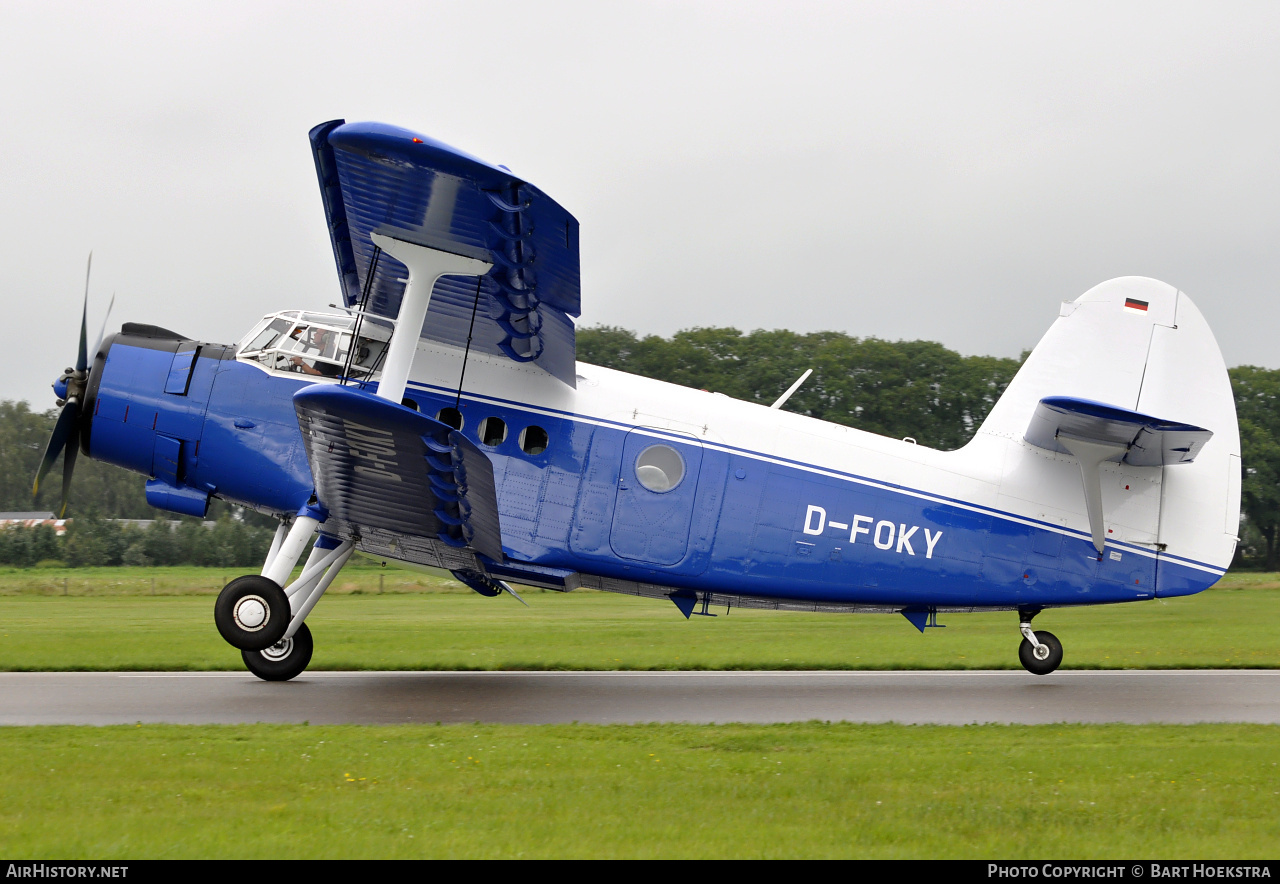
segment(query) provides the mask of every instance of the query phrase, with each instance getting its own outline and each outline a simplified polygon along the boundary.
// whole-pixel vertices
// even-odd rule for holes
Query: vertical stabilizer
[[[1174,328],[1180,294],[1174,287],[1149,278],[1126,277],[1102,283],[1074,300],[1062,304],[1059,317],[1039,342],[982,425],[979,433],[1022,438],[1040,399],[1049,396],[1066,396],[1105,402],[1123,409],[1138,410],[1154,328]]]
[[[1033,351],[979,430],[975,443],[984,450],[1004,451],[999,492],[1003,507],[1049,521],[1099,536],[1097,495],[1101,494],[1102,538],[1161,553],[1157,594],[1174,595],[1201,590],[1215,581],[1233,557],[1239,520],[1240,468],[1239,435],[1230,381],[1218,346],[1201,313],[1187,296],[1161,281],[1128,276],[1103,283],[1063,306],[1059,317]],[[1027,440],[1038,404],[1047,397],[1070,397],[1206,429],[1213,435],[1190,461],[1147,467],[1121,446],[1083,473],[1096,476],[1100,487],[1088,495],[1079,480],[1079,453],[1067,444],[1050,451]]]

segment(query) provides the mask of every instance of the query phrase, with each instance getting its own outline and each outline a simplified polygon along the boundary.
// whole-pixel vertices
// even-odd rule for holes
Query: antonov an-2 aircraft
[[[1201,592],[1224,574],[1237,544],[1241,466],[1232,390],[1216,341],[1192,300],[1170,285],[1140,277],[1114,279],[1067,303],[969,443],[957,451],[937,451],[769,407],[576,362],[574,318],[580,313],[579,222],[554,200],[510,172],[414,132],[382,124],[331,121],[309,133],[345,307],[339,314],[296,310],[265,315],[236,345],[212,344],[147,324],[126,323],[88,356],[83,324],[78,362],[54,384],[62,408],[36,484],[65,448],[63,501],[77,452],[146,475],[147,500],[158,508],[200,518],[214,496],[276,516],[280,525],[261,573],[232,580],[215,603],[215,625],[259,678],[285,681],[305,670],[314,648],[305,620],[355,549],[408,564],[445,569],[482,596],[512,592],[509,582],[569,591],[582,587],[671,600],[686,617],[719,605],[831,612],[898,611],[922,631],[943,611],[1016,611],[1024,668],[1045,675],[1060,666],[1063,645],[1030,621],[1046,608],[1167,598]],[[315,536],[299,577],[288,579]]]

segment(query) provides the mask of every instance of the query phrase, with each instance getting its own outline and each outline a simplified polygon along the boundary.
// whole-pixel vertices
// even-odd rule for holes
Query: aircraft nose
[[[67,395],[68,388],[66,375],[64,374],[57,379],[52,385],[53,390],[58,400],[64,400]]]

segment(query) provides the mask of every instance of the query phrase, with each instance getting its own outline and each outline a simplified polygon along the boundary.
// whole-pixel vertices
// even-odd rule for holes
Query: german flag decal
[[[1148,311],[1149,302],[1131,298],[1127,298],[1124,305],[1124,309],[1136,312],[1144,313]]]

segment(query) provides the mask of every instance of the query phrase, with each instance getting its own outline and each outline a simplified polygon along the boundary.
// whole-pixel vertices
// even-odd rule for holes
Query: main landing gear
[[[1056,670],[1061,664],[1063,657],[1063,648],[1059,639],[1052,633],[1045,631],[1032,631],[1031,620],[1039,611],[1019,611],[1020,620],[1019,629],[1023,636],[1019,649],[1019,660],[1026,670],[1036,675],[1046,675]]]
[[[260,651],[251,651],[243,650],[241,654],[246,667],[259,678],[268,681],[288,681],[304,671],[311,659],[314,647],[310,630],[305,623],[301,623],[293,636],[281,640],[269,647]]]
[[[340,542],[323,534],[318,537],[298,578],[291,583],[285,584],[303,550],[320,523],[323,513],[308,506],[289,524],[283,521],[278,529],[260,575],[246,575],[231,581],[220,593],[215,606],[215,623],[224,640],[240,650],[247,668],[259,678],[270,681],[289,680],[301,673],[310,662],[314,647],[311,633],[304,621],[354,551],[351,541]]]

